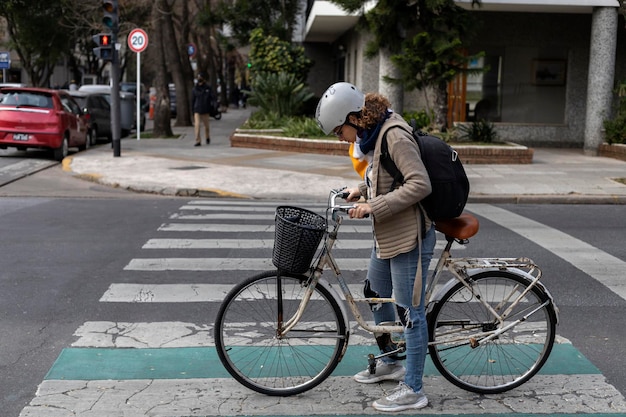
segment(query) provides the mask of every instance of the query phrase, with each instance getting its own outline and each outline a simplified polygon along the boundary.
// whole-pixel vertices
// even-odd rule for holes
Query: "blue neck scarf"
[[[358,133],[361,138],[361,142],[359,144],[360,149],[363,154],[367,154],[374,150],[378,136],[383,124],[391,115],[391,111],[387,110],[383,118],[377,125],[372,128],[364,130]]]

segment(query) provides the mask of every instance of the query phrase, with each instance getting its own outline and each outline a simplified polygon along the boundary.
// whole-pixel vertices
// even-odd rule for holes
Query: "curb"
[[[534,195],[530,194],[522,195],[508,195],[503,196],[495,195],[470,195],[468,199],[468,203],[503,204],[584,204],[607,205],[626,205],[626,196],[616,195]]]

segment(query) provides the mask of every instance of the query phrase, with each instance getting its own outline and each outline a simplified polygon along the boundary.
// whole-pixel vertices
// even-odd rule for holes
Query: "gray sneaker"
[[[379,382],[385,380],[402,380],[406,372],[405,368],[401,365],[397,363],[392,363],[390,364],[378,359],[376,365],[375,373],[371,374],[369,368],[354,375],[354,380],[358,382],[367,384]]]
[[[413,391],[413,389],[401,381],[396,389],[391,391],[388,396],[387,396],[375,401],[372,405],[373,408],[379,411],[394,412],[410,409],[419,409],[428,406],[428,400],[422,389],[418,392]]]

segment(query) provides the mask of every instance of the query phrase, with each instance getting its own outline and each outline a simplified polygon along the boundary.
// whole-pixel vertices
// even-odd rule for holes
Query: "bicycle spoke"
[[[554,339],[555,317],[550,304],[545,302],[545,297],[537,287],[522,296],[529,283],[517,275],[502,271],[489,271],[474,276],[470,289],[459,283],[447,293],[433,310],[430,319],[431,339],[430,350],[434,363],[442,374],[453,383],[465,389],[483,393],[502,392],[515,387],[531,378],[542,366],[550,352]],[[507,312],[507,317],[494,316],[494,311]]]
[[[306,276],[277,276],[275,272],[268,272],[248,280],[229,293],[216,322],[216,349],[227,370],[241,383],[254,390],[270,395],[292,395],[309,389],[323,381],[335,367],[346,343],[346,326],[336,300],[323,288],[317,287],[296,325],[285,333],[283,325],[296,314],[306,291]]]

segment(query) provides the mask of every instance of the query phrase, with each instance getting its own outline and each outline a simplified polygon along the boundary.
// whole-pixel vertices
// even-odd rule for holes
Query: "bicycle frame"
[[[511,302],[511,298],[516,289],[504,297],[500,305],[492,306],[479,297],[475,298],[492,316],[499,325],[497,329],[475,333],[469,342],[473,347],[497,337],[528,318],[547,304],[552,303],[558,316],[558,309],[551,294],[540,281],[542,273],[539,267],[529,258],[451,258],[451,245],[456,241],[464,245],[467,240],[460,240],[447,236],[447,243],[432,274],[427,281],[425,304],[428,312],[450,287],[459,282],[473,293],[471,283],[472,275],[484,270],[504,269],[528,280],[527,288]],[[404,329],[402,325],[375,325],[365,320],[358,307],[359,303],[395,303],[394,298],[355,298],[350,290],[332,253],[343,218],[339,211],[347,212],[352,206],[335,205],[335,198],[339,195],[334,193],[329,204],[334,225],[328,232],[318,260],[310,270],[307,290],[296,313],[279,327],[277,337],[284,337],[297,324],[310,300],[316,285],[320,285],[322,272],[328,268],[334,273],[337,283],[353,316],[359,327],[371,333],[402,333]],[[504,326],[505,319],[519,303],[535,286],[539,286],[548,296],[549,300],[521,318]],[[452,276],[436,293],[435,290],[441,279],[443,271],[449,271]],[[506,310],[498,312],[505,303],[509,305]],[[340,298],[336,291],[332,291],[339,302]],[[438,343],[431,341],[430,345]]]

